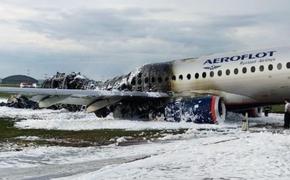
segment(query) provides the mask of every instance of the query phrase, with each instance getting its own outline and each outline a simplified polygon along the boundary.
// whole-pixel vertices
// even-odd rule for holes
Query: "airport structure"
[[[37,84],[38,82],[39,81],[29,76],[23,75],[11,75],[13,76],[9,76],[3,79],[2,80],[2,84],[7,84],[20,85],[18,84],[25,82],[23,83],[28,83],[32,84],[36,83]]]

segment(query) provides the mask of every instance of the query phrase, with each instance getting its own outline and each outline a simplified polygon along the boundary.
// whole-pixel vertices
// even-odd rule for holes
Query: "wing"
[[[4,93],[13,94],[19,94],[32,96],[31,100],[39,103],[39,107],[43,107],[43,108],[51,106],[55,104],[68,104],[83,105],[87,106],[87,112],[93,112],[104,107],[118,102],[124,98],[140,97],[145,98],[162,98],[169,97],[168,93],[154,92],[150,92],[128,91],[119,91],[115,90],[111,91],[103,90],[94,90],[58,89],[33,88],[17,88],[1,87],[0,92]]]

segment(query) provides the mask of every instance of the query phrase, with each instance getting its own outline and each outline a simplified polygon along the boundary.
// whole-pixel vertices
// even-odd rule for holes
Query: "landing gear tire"
[[[106,107],[104,108],[103,108],[95,112],[94,112],[96,116],[100,118],[104,118],[108,116],[110,112],[108,108]]]

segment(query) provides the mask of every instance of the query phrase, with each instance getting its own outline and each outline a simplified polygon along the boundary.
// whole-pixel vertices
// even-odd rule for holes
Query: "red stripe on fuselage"
[[[211,108],[210,106],[211,117],[213,121],[213,123],[216,123],[217,118],[215,108],[216,97],[214,96],[212,96],[211,101]]]

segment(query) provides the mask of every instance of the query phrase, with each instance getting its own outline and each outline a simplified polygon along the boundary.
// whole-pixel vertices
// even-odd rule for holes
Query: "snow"
[[[16,124],[18,128],[35,128],[58,129],[77,130],[105,128],[138,130],[143,129],[163,129],[190,128],[186,133],[177,135],[168,135],[155,142],[128,146],[120,146],[114,145],[98,147],[87,147],[83,148],[54,146],[46,147],[28,147],[20,151],[14,151],[0,152],[0,177],[13,179],[15,174],[25,172],[25,177],[36,178],[41,175],[49,178],[72,179],[175,179],[290,179],[290,130],[282,130],[283,114],[270,114],[270,117],[250,118],[250,132],[240,131],[241,117],[230,113],[231,120],[219,125],[199,125],[191,123],[147,122],[108,119],[97,119],[94,115],[81,112],[71,113],[64,110],[26,110],[0,107],[0,117],[9,117],[18,118],[22,120]],[[33,176],[36,167],[43,170],[40,174]],[[80,162],[82,171],[72,171],[78,167]],[[110,161],[115,158],[123,158],[128,161],[118,160]],[[119,137],[118,142],[126,141],[124,137]],[[25,139],[32,139],[38,137],[18,137]],[[111,163],[100,164],[100,160]],[[57,174],[58,170],[63,173]]]

